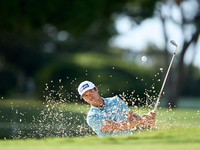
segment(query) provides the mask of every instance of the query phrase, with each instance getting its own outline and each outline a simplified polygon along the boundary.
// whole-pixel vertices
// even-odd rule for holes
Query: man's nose
[[[93,94],[89,93],[89,97],[92,97],[92,95]]]

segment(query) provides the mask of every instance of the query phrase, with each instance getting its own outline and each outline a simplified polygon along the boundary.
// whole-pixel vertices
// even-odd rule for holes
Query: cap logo
[[[83,90],[89,87],[89,84],[84,84],[80,89],[81,94]]]

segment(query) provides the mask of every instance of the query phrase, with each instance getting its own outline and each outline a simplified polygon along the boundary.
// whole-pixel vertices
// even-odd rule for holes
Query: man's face
[[[96,87],[93,89],[88,90],[82,94],[82,98],[87,102],[93,106],[99,107],[97,106],[99,106],[101,97],[100,97],[98,93],[98,89]]]

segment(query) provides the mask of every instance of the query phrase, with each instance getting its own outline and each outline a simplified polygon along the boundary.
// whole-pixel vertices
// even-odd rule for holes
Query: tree
[[[42,0],[1,0],[0,3],[0,50],[1,48],[0,57],[0,62],[2,66],[0,74],[4,72],[8,72],[7,81],[8,89],[13,89],[15,85],[18,87],[18,91],[23,91],[27,76],[32,76],[45,64],[54,59],[54,53],[59,53],[61,51],[75,53],[83,51],[96,51],[104,53],[108,53],[107,49],[108,45],[107,42],[110,37],[118,33],[115,31],[114,24],[115,16],[122,13],[130,15],[138,22],[152,15],[153,14],[153,10],[156,0],[141,1],[135,0],[84,0],[86,1],[78,0]],[[57,35],[57,31],[65,31],[70,34],[67,41],[60,42],[56,37]],[[52,53],[44,53],[44,48],[46,44],[51,48],[55,46],[55,51]],[[50,25],[49,31],[53,29],[53,33],[44,33],[44,29],[45,25]],[[0,94],[5,94],[5,91],[0,91]],[[3,90],[4,85],[2,85]],[[51,52],[53,51],[47,50]]]
[[[180,94],[182,87],[191,67],[192,67],[193,61],[187,64],[184,62],[184,58],[187,52],[192,45],[193,49],[193,59],[197,50],[196,45],[197,47],[197,42],[199,38],[200,32],[200,1],[196,0],[192,1],[188,0],[179,0],[169,1],[165,0],[160,2],[157,3],[156,12],[157,14],[160,18],[162,22],[164,39],[165,39],[166,43],[170,40],[169,37],[167,25],[168,22],[172,22],[177,26],[178,26],[181,31],[182,35],[181,34],[183,43],[179,43],[179,47],[178,50],[180,53],[178,57],[177,59],[176,57],[177,62],[176,63],[176,68],[175,70],[170,72],[169,78],[167,84],[166,90],[167,104],[165,105],[169,105],[172,107],[176,106],[177,99]],[[166,64],[165,68],[167,68],[169,64],[169,60],[171,59],[171,55],[170,54],[169,49],[167,49],[167,45],[165,45],[164,53],[165,57],[165,64]],[[180,19],[179,20],[175,18],[174,13],[174,11],[175,7],[176,9],[180,15]],[[193,30],[188,30],[191,29]]]

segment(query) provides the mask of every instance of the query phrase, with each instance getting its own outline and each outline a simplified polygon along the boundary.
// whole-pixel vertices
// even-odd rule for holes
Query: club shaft
[[[166,74],[165,77],[165,78],[162,85],[160,92],[155,105],[154,110],[156,110],[159,103],[160,98],[162,94],[163,89],[165,85],[167,79],[171,66],[174,59],[175,53],[176,55],[177,45],[176,48],[171,60],[171,61]]]

